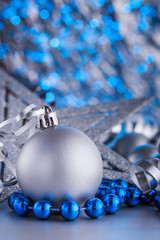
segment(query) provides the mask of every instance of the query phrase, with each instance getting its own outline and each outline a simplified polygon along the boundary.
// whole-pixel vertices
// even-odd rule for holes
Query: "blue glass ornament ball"
[[[24,196],[20,196],[16,198],[13,205],[14,210],[17,215],[21,216],[25,216],[29,214],[31,210],[30,210],[29,206],[31,205],[31,201],[26,197]]]
[[[140,201],[141,193],[137,188],[129,187],[127,190],[127,194],[125,204],[131,207],[132,207],[136,206]]]
[[[116,179],[112,182],[112,187],[119,186],[120,186],[126,189],[128,188],[128,184],[124,179],[118,178]]]
[[[153,189],[152,191],[146,194],[141,196],[141,202],[144,204],[148,204],[152,203],[153,199],[154,200],[156,193],[157,192]]]
[[[105,187],[101,187],[97,192],[95,196],[97,198],[101,199],[107,194],[110,192],[110,188],[106,186]]]
[[[157,208],[160,209],[160,193],[157,193],[154,199],[154,203]]]
[[[36,202],[33,207],[33,211],[36,217],[40,218],[41,219],[46,219],[51,215],[51,211],[52,205],[46,200],[40,200]]]
[[[80,208],[77,202],[76,202],[72,200],[66,200],[66,201],[62,203],[59,210],[61,214],[61,215],[65,220],[69,220],[70,221],[74,220],[79,216],[80,212]]]
[[[121,204],[125,202],[127,193],[125,188],[124,188],[120,186],[116,186],[110,189],[110,191],[111,194],[114,194],[118,196],[121,203]]]
[[[12,193],[8,199],[8,203],[9,207],[13,210],[13,207],[15,199],[20,196],[24,196],[22,192],[21,191],[17,191],[17,192]]]
[[[85,212],[89,217],[93,218],[97,218],[101,216],[103,214],[104,210],[104,205],[102,201],[100,199],[96,198],[92,198],[88,200],[87,200],[84,206],[85,208]]]
[[[104,211],[109,214],[113,214],[114,213],[118,210],[120,206],[120,202],[119,197],[113,194],[106,194],[108,195],[104,196],[103,200],[102,198],[104,205]]]

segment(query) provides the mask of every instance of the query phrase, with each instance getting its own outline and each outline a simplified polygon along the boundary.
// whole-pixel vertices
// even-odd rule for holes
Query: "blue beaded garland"
[[[100,199],[96,198],[92,198],[88,200],[87,200],[84,206],[85,208],[85,212],[89,217],[93,218],[97,218],[101,216],[103,214],[104,210],[104,205],[102,201]]]
[[[113,194],[109,194],[105,196],[104,196],[102,200],[104,204],[104,211],[109,214],[113,214],[114,213],[118,210],[120,206],[120,202],[119,197]]]
[[[64,202],[63,202],[60,207],[59,212],[60,210],[61,215],[65,220],[69,220],[70,221],[74,220],[79,216],[80,212],[80,208],[77,202],[76,202],[72,200],[68,200]]]
[[[51,215],[51,211],[52,205],[46,200],[40,200],[36,202],[33,207],[33,211],[36,217],[40,218],[41,219],[46,219]]]
[[[102,181],[101,186],[100,184],[100,188],[105,186],[110,187],[111,187],[112,183],[112,180],[107,179],[103,178]]]
[[[97,198],[101,199],[107,194],[110,192],[110,188],[106,186],[101,188],[97,191],[97,192],[95,196]]]
[[[126,189],[128,188],[128,183],[124,180],[120,178],[115,179],[112,183],[112,187],[118,186],[117,185],[122,187]]]
[[[157,193],[154,199],[154,203],[157,208],[160,209],[160,193]]]
[[[141,199],[141,202],[147,204],[151,203],[154,198],[154,203],[157,208],[160,209],[160,194],[153,190],[149,194],[142,195],[142,191],[136,187],[129,187],[127,190],[125,187],[129,184],[127,182],[122,179],[117,179],[113,182],[109,180],[104,179],[101,184],[99,189],[96,194],[96,197],[91,199],[87,200],[84,206],[84,210],[87,215],[92,218],[97,218],[101,216],[104,212],[110,214],[114,213],[120,208],[120,204],[125,202],[128,206],[136,206]],[[14,210],[16,214],[20,216],[24,216],[29,214],[32,208],[31,206],[31,202],[28,198],[24,196],[22,192],[18,191],[12,194],[11,194],[8,200],[8,204],[10,208]],[[66,220],[70,220],[70,221],[74,220],[78,217],[80,213],[80,209],[79,204],[72,200],[67,200],[60,205],[59,211],[62,217]],[[51,215],[52,211],[52,205],[46,200],[40,200],[35,203],[33,207],[33,211],[36,216],[41,219],[47,219]],[[106,182],[109,186],[109,182],[113,187],[109,187],[105,185]],[[126,182],[127,185],[123,183]],[[103,183],[103,188],[102,186]],[[156,194],[156,198],[155,195]]]
[[[127,194],[125,204],[131,207],[132,207],[136,206],[140,201],[141,193],[137,188],[135,188],[131,187],[127,189]]]
[[[146,194],[141,196],[141,202],[144,204],[148,204],[152,203],[155,197],[156,193],[157,192],[153,189],[152,191]]]
[[[8,203],[9,207],[13,210],[13,205],[16,198],[20,196],[24,196],[24,195],[21,191],[17,191],[17,192],[12,193],[8,199]]]
[[[118,196],[121,203],[121,204],[125,202],[127,193],[125,188],[124,188],[120,186],[115,186],[117,187],[114,187],[110,189],[110,193],[114,194]]]
[[[31,205],[31,201],[26,197],[24,196],[20,196],[16,198],[13,205],[14,210],[17,215],[21,216],[25,216],[29,214],[30,213],[30,209],[29,206]]]

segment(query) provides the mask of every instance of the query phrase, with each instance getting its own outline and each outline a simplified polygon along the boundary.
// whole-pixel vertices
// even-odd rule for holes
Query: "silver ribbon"
[[[27,131],[28,131],[28,135],[26,140],[27,140],[34,134],[36,130],[47,128],[51,126],[57,126],[59,123],[56,113],[57,112],[53,112],[51,107],[47,106],[42,106],[42,107],[38,109],[34,104],[30,104],[32,105],[27,106],[24,110],[17,115],[0,123],[0,138],[4,138],[11,142],[17,147],[21,149],[25,142],[26,141],[22,142],[23,141],[19,138]],[[3,187],[13,186],[17,183],[16,176],[16,172],[15,168],[12,164],[8,159],[8,152],[3,142],[0,141],[0,167],[1,165],[0,172],[0,194],[2,191]],[[10,180],[6,181],[4,179],[4,170],[6,166],[12,172],[13,176]],[[20,126],[19,128],[17,127]]]
[[[148,193],[149,192],[153,189],[155,189],[158,191],[160,191],[160,154],[157,155],[152,158],[147,160],[142,160],[140,161],[136,164],[131,166],[129,172],[130,170],[130,174],[133,181],[136,185],[136,186],[140,188],[144,194]]]

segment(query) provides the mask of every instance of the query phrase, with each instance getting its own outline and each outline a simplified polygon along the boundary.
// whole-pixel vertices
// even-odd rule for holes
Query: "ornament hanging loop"
[[[40,109],[44,110],[44,114],[37,116],[37,128],[41,129],[45,129],[49,127],[54,127],[60,124],[59,123],[59,122],[56,112],[53,112],[51,107],[47,106],[44,106]]]

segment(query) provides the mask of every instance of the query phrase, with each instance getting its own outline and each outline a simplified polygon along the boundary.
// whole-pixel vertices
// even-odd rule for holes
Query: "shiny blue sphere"
[[[113,194],[109,194],[105,196],[104,196],[102,200],[103,200],[104,206],[104,211],[109,214],[113,214],[114,213],[118,210],[120,206],[120,202],[119,197]]]
[[[72,200],[66,200],[66,201],[62,203],[59,210],[61,214],[61,215],[65,220],[69,220],[70,221],[74,220],[79,216],[80,212],[80,208],[77,202],[76,202]]]
[[[154,199],[154,203],[157,208],[160,209],[160,193],[157,193]]]
[[[153,189],[154,190],[150,190],[152,191],[146,194],[141,196],[141,202],[144,204],[148,204],[152,203],[155,197],[156,193],[157,192]]]
[[[33,207],[33,211],[36,217],[40,218],[41,219],[47,219],[51,214],[51,208],[52,206],[49,201],[45,200],[40,200],[36,202]]]
[[[120,186],[116,186],[110,189],[110,191],[111,194],[114,194],[118,196],[121,203],[121,204],[125,202],[127,193],[125,188],[124,188]]]
[[[117,185],[122,187],[126,189],[127,189],[129,185],[128,184],[126,181],[120,178],[115,179],[112,183],[112,187],[118,186]]]
[[[101,199],[110,192],[110,188],[106,186],[105,187],[101,187],[97,192],[95,196],[97,198]]]
[[[89,217],[93,218],[97,218],[101,216],[103,214],[104,210],[104,205],[102,201],[100,199],[96,198],[92,198],[88,200],[87,200],[84,206],[85,208],[85,212]]]
[[[101,187],[108,186],[106,187],[111,187],[112,183],[112,180],[107,179],[103,178],[102,181],[101,185],[99,186]]]
[[[24,196],[20,196],[16,198],[13,205],[14,210],[17,215],[21,216],[25,216],[29,214],[30,213],[30,209],[29,206],[31,205],[31,201],[26,197]]]
[[[131,187],[127,189],[127,194],[125,204],[131,207],[132,207],[136,206],[140,201],[141,193],[137,188]]]
[[[17,192],[12,193],[8,199],[8,203],[9,207],[13,210],[13,205],[16,198],[20,196],[23,196],[23,193],[21,191],[17,191]]]

